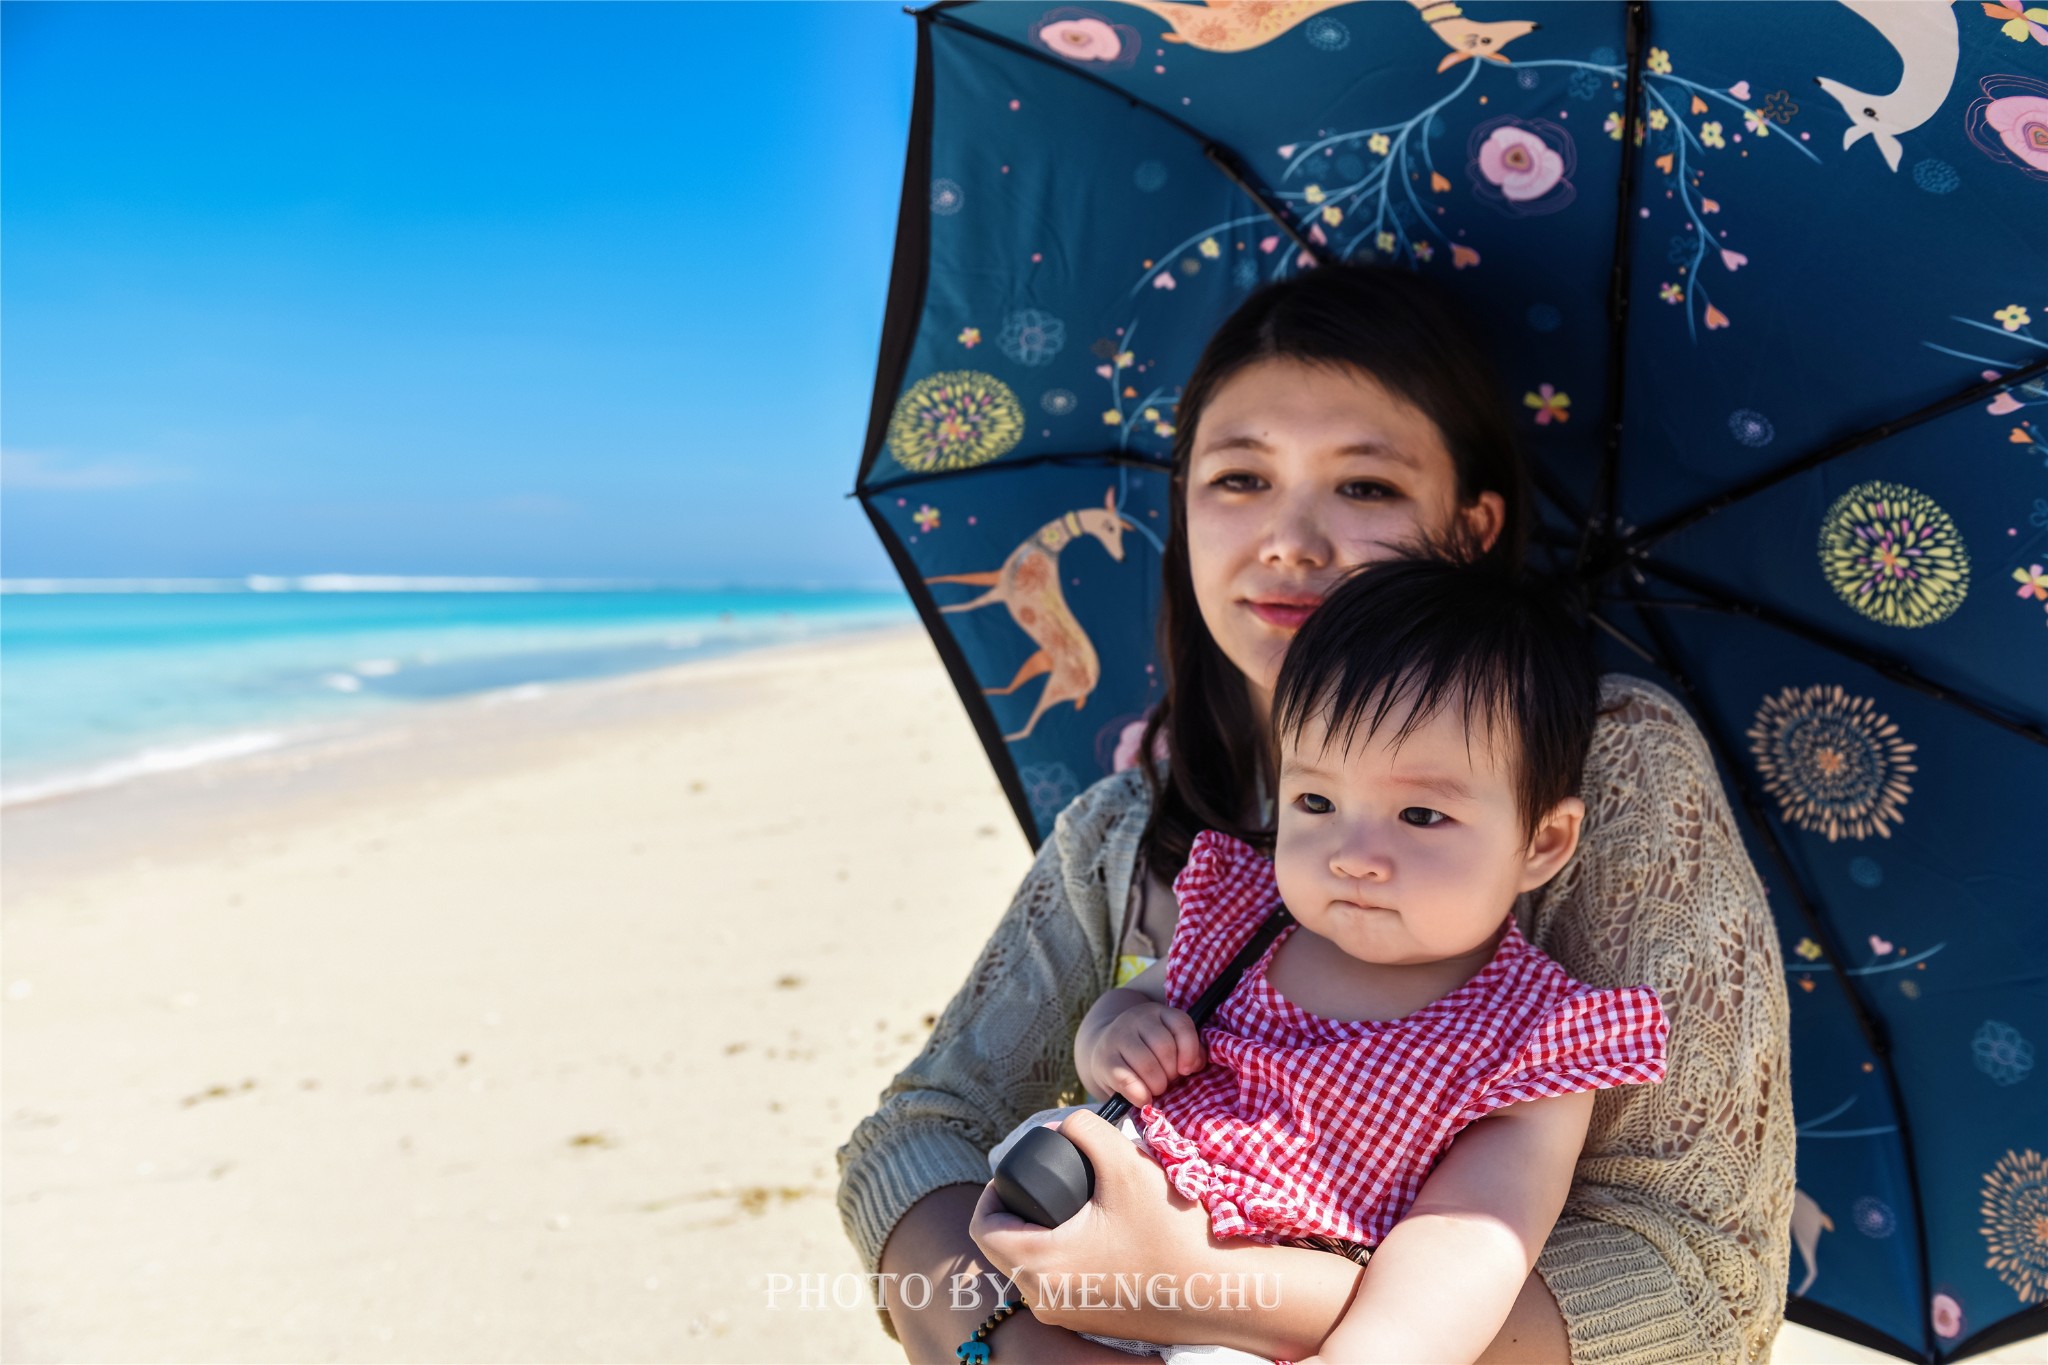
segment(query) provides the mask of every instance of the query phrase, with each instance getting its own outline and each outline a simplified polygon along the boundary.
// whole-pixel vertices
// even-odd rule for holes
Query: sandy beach
[[[903,1358],[865,1308],[770,1308],[771,1276],[856,1272],[833,1209],[833,1152],[951,995],[1030,857],[935,653],[919,631],[898,630],[736,656],[644,675],[423,706],[378,731],[8,811],[4,818],[4,1260],[0,1352],[9,1361],[885,1361]],[[1880,1360],[1848,1345],[1788,1328],[1778,1361]]]

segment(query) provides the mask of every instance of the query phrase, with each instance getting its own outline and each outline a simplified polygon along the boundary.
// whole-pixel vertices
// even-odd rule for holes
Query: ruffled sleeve
[[[1187,863],[1173,884],[1178,913],[1167,970],[1166,998],[1174,1007],[1184,1009],[1219,975],[1238,949],[1280,899],[1271,862],[1247,843],[1216,831],[1204,831],[1194,840]]]
[[[1507,1105],[1565,1094],[1663,1082],[1668,1024],[1655,992],[1643,987],[1605,990],[1582,988],[1566,996],[1536,1024],[1507,1065],[1459,1115],[1460,1123],[1469,1122]]]

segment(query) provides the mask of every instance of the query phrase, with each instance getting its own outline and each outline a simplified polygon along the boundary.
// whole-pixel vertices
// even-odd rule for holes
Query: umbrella
[[[1177,393],[1206,335],[1254,286],[1336,259],[1393,261],[1438,278],[1484,318],[1543,492],[1538,560],[1588,590],[1610,663],[1662,682],[1686,702],[1711,743],[1779,921],[1791,990],[1800,1168],[1789,1317],[1911,1360],[1953,1360],[2048,1329],[2048,971],[2048,333],[2048,11],[2004,3],[1620,4],[1388,3],[951,4],[919,11],[916,90],[899,234],[870,427],[856,491],[933,635],[1027,834],[1036,842],[1081,787],[1134,760],[1139,721],[1160,694],[1152,631]]]

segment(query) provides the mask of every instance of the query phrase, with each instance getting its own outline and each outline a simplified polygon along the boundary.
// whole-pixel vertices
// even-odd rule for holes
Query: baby
[[[1125,1129],[1160,1163],[1175,1190],[1206,1207],[1214,1235],[1337,1249],[1369,1264],[1357,1296],[1320,1351],[1326,1361],[1474,1361],[1499,1331],[1562,1208],[1598,1089],[1663,1080],[1666,1019],[1650,989],[1597,989],[1575,981],[1525,940],[1510,913],[1517,896],[1546,884],[1574,855],[1585,809],[1577,795],[1597,704],[1597,673],[1582,634],[1541,587],[1488,567],[1407,559],[1376,566],[1339,584],[1293,640],[1275,690],[1272,733],[1279,762],[1274,859],[1215,831],[1201,835],[1174,886],[1179,918],[1167,956],[1090,1008],[1074,1045],[1079,1077],[1092,1094],[1122,1093],[1136,1108]],[[1293,919],[1198,1032],[1184,1010],[1283,901]],[[1242,1355],[1215,1348],[1110,1341],[1132,1351],[1211,1361]],[[1063,1118],[1071,1109],[1035,1115],[991,1155],[993,1165],[1028,1128]]]

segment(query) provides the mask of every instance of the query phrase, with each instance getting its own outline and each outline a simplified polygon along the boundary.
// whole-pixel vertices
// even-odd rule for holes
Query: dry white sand
[[[1029,854],[932,649],[909,630],[752,654],[639,677],[423,708],[375,734],[9,811],[5,816],[4,1135],[0,1357],[10,1361],[894,1361],[902,1358],[865,1308],[770,1308],[772,1277],[855,1273],[832,1203],[833,1152],[948,999],[1027,863]],[[1881,1357],[1788,1328],[1778,1361],[1848,1361]]]

